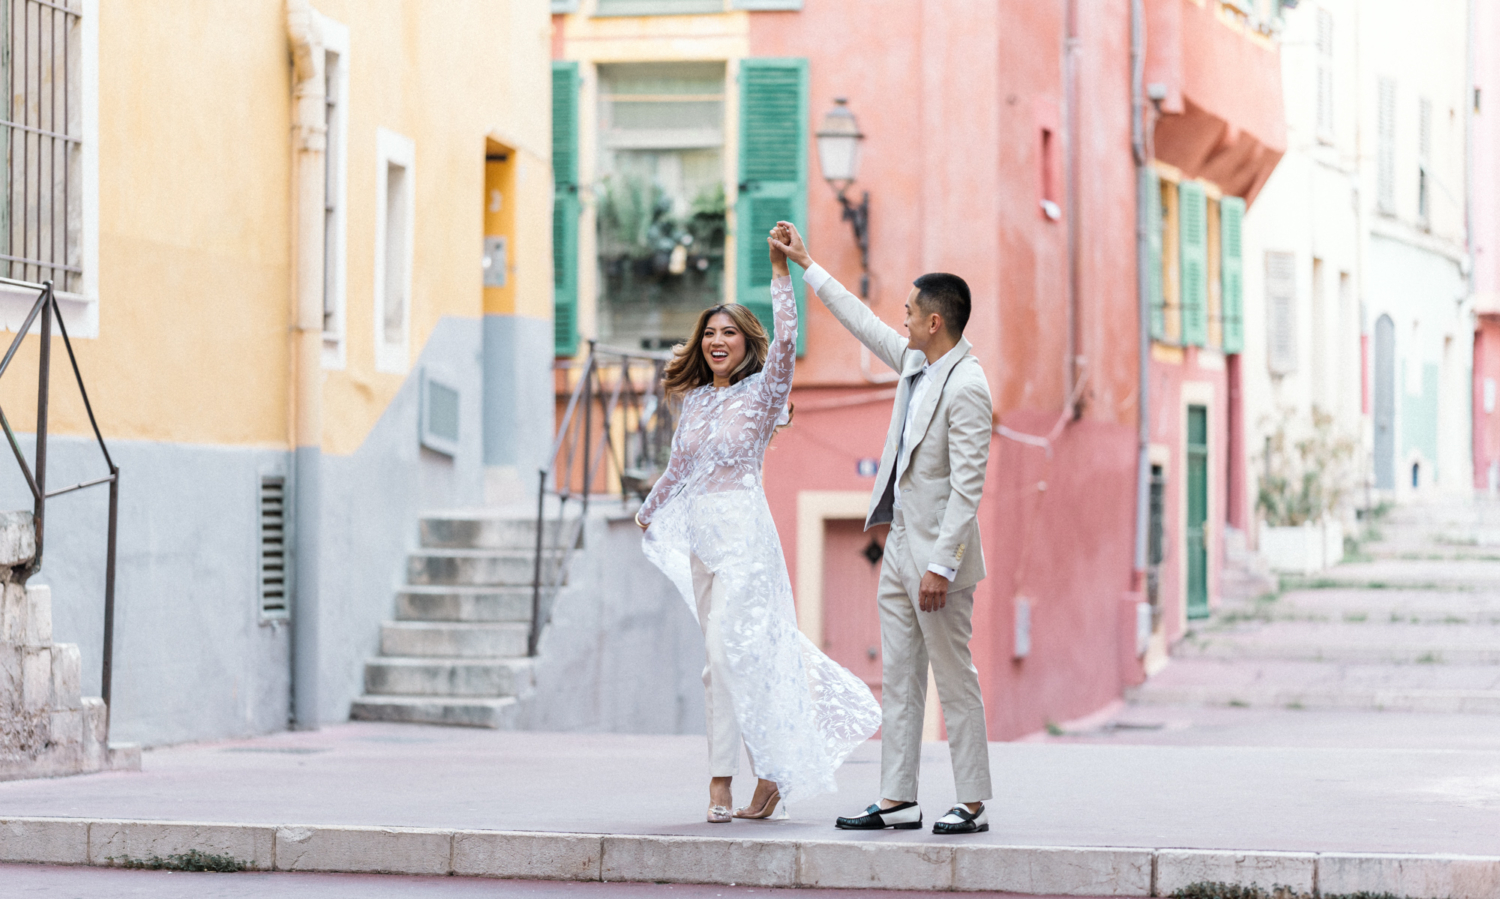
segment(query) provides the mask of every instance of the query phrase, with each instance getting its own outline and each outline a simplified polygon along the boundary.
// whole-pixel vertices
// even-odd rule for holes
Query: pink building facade
[[[1198,576],[1212,598],[1225,521],[1244,521],[1246,496],[1228,467],[1235,433],[1234,354],[1225,352],[1220,321],[1184,336],[1176,231],[1179,188],[1202,213],[1199,255],[1189,257],[1189,317],[1223,313],[1217,290],[1193,290],[1219,275],[1220,205],[1237,214],[1265,181],[1285,146],[1277,49],[1237,5],[1210,0],[1145,0],[1139,25],[1145,74],[1139,86],[1147,137],[1145,179],[1132,150],[1132,4],[1127,0],[1047,4],[888,0],[793,0],[787,9],[666,16],[590,17],[591,0],[554,19],[555,64],[580,67],[586,131],[591,70],[604,97],[619,65],[725,60],[726,263],[719,296],[757,303],[756,261],[733,250],[756,212],[755,179],[737,178],[732,157],[756,152],[750,74],[779,59],[804,72],[800,158],[807,166],[794,201],[815,258],[852,290],[861,282],[861,257],[837,198],[819,170],[814,135],[824,114],[843,98],[865,136],[851,200],[870,191],[868,301],[876,314],[898,328],[912,279],[927,271],[957,272],[973,290],[974,310],[966,332],[990,380],[996,427],[981,518],[988,575],[977,590],[973,644],[993,739],[1010,739],[1101,710],[1143,677],[1187,627],[1187,579]],[[884,534],[860,529],[895,394],[890,377],[817,302],[806,295],[792,426],[777,436],[767,457],[765,483],[792,573],[802,627],[840,661],[879,688],[879,643],[874,591]],[[578,327],[604,335],[613,320],[607,265],[589,297],[590,212],[582,212]],[[1212,520],[1196,529],[1208,567],[1188,571],[1186,471],[1197,467]],[[1141,284],[1154,285],[1162,328],[1148,345],[1149,433],[1142,447]],[[1137,240],[1138,185],[1148,184],[1154,237]],[[1138,490],[1143,454],[1158,475],[1154,490]],[[1161,96],[1159,114],[1144,97],[1148,83]],[[1161,548],[1138,565],[1140,541]],[[1143,248],[1153,276],[1142,279],[1137,259]],[[1137,517],[1162,538],[1148,541]],[[609,146],[607,123],[594,146]]]
[[[1475,488],[1493,495],[1500,491],[1500,365],[1500,104],[1500,14],[1500,6],[1492,2],[1473,3],[1473,62],[1474,78],[1471,120],[1471,146],[1470,229],[1476,316],[1473,368],[1473,451]]]

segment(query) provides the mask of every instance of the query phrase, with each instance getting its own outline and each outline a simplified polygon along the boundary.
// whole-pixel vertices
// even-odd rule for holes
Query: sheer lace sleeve
[[[683,431],[680,425],[674,437],[673,444],[666,469],[656,481],[637,514],[638,521],[649,524],[658,509],[674,495],[679,487],[691,473],[692,463],[680,437]],[[685,404],[682,417],[686,419],[688,411]]]
[[[795,297],[791,277],[774,278],[771,288],[775,334],[770,345],[767,359],[762,369],[764,390],[774,409],[778,414],[791,390],[795,365],[798,320]]]

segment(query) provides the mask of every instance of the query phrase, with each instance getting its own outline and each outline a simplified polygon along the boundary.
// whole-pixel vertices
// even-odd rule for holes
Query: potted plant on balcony
[[[1336,516],[1352,485],[1351,468],[1357,443],[1337,429],[1333,415],[1314,405],[1303,424],[1293,410],[1283,409],[1274,431],[1267,434],[1259,461],[1262,468],[1256,507],[1263,517],[1259,543],[1260,553],[1275,571],[1312,574],[1343,560],[1343,522]]]

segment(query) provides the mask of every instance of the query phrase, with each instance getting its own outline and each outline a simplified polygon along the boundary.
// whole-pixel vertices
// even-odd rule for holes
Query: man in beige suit
[[[974,588],[985,573],[977,515],[991,440],[992,405],[986,378],[962,333],[970,315],[970,293],[963,279],[951,274],[926,274],[916,280],[905,305],[908,337],[902,337],[812,260],[796,227],[788,224],[790,243],[773,242],[805,271],[804,280],[836,318],[875,355],[901,374],[866,526],[891,523],[882,566],[878,598],[883,654],[882,792],[880,801],[859,815],[837,819],[843,829],[920,829],[923,817],[916,801],[928,667],[930,663],[942,707],[950,745],[958,804],[934,824],[933,833],[950,834],[988,831],[984,800],[991,798],[986,724],[978,676],[969,651]]]

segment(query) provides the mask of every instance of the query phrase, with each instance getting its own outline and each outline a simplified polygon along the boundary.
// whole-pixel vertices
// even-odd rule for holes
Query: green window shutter
[[[1161,184],[1159,175],[1153,170],[1146,171],[1146,186],[1148,258],[1143,262],[1148,266],[1147,279],[1148,299],[1150,306],[1150,335],[1153,340],[1165,340],[1165,320],[1163,278],[1163,214],[1161,200]]]
[[[806,58],[763,58],[742,60],[740,67],[739,193],[736,208],[736,301],[752,309],[769,330],[773,327],[770,298],[771,269],[765,237],[778,220],[789,220],[806,229],[808,67]],[[799,277],[792,277],[799,319],[797,350],[799,357],[805,350],[806,321],[804,284]]]
[[[1237,197],[1224,197],[1221,202],[1221,260],[1223,335],[1223,351],[1228,354],[1239,354],[1243,347],[1243,266],[1242,229],[1245,206],[1244,199]]]
[[[1207,214],[1206,195],[1202,184],[1186,181],[1179,186],[1179,228],[1182,322],[1182,344],[1204,346],[1207,341]]]
[[[554,62],[552,70],[552,165],[554,177],[553,238],[554,290],[554,339],[556,356],[570,356],[576,354],[578,347],[578,246],[580,206],[578,192],[578,114],[580,76],[577,62]]]

